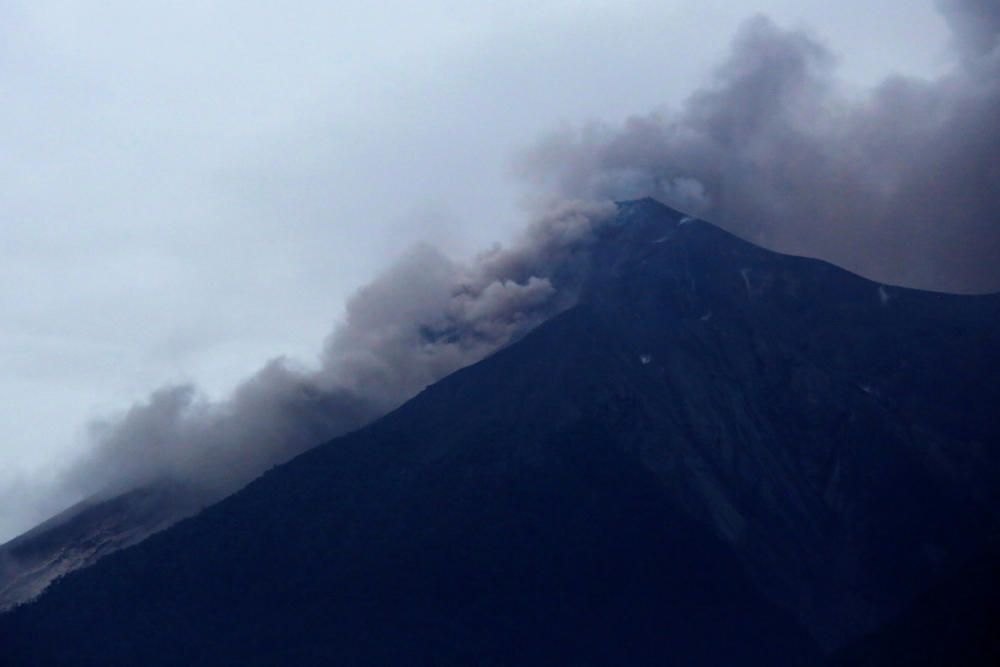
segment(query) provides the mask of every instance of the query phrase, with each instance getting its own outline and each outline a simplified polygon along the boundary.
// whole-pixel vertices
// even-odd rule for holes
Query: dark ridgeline
[[[0,654],[10,665],[287,665],[335,664],[810,665],[835,650],[838,664],[903,664],[892,656],[965,656],[959,663],[990,663],[996,567],[992,554],[1000,504],[1000,388],[1000,296],[951,296],[878,285],[820,261],[771,253],[649,200],[625,203],[591,250],[579,303],[504,350],[441,381],[370,427],[331,441],[269,472],[240,492],[188,520],[57,582],[40,600],[0,617]],[[940,605],[945,607],[964,623],[941,621]],[[918,649],[933,641],[936,655]]]

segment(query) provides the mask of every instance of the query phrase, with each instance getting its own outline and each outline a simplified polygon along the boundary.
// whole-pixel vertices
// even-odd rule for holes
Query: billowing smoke
[[[549,211],[529,228],[519,243],[508,249],[495,248],[468,264],[457,263],[428,247],[415,248],[348,302],[345,321],[326,340],[318,369],[302,369],[281,358],[270,362],[222,402],[207,401],[191,385],[160,389],[120,417],[92,426],[94,449],[66,474],[75,496],[120,492],[166,479],[187,485],[209,500],[234,490],[269,468],[329,438],[350,431],[391,410],[444,375],[479,360],[573,302],[574,282],[552,274],[555,266],[564,270],[585,255],[595,227],[614,213],[614,205],[606,204],[564,204]]]
[[[893,76],[865,95],[848,92],[834,77],[834,57],[806,32],[781,29],[764,17],[753,18],[740,29],[729,56],[709,84],[692,94],[678,110],[630,118],[622,127],[595,124],[548,138],[525,155],[520,168],[546,192],[588,199],[624,199],[647,195],[715,222],[747,238],[776,249],[825,258],[880,281],[947,291],[990,291],[1000,289],[1000,8],[995,0],[945,0],[939,4],[953,30],[954,62],[949,73],[933,81]]]

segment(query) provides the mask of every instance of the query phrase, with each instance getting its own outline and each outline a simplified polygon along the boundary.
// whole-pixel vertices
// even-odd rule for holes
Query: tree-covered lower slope
[[[1000,386],[1000,296],[955,297],[878,285],[824,263],[763,250],[648,200],[621,205],[618,218],[600,230],[584,256],[566,264],[561,284],[580,285],[579,304],[494,356],[444,379],[372,426],[324,445],[272,471],[234,496],[142,543],[59,581],[39,601],[0,617],[0,645],[11,665],[237,664],[760,665],[815,664],[822,655],[872,632],[910,607],[941,575],[990,547],[1000,505]]]

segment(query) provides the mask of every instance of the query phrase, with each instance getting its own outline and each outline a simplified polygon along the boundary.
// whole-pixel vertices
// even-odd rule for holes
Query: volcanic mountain
[[[873,651],[902,656],[929,603],[969,587],[969,573],[993,569],[1000,500],[1000,387],[1000,295],[957,296],[879,285],[822,261],[770,252],[650,200],[620,203],[617,216],[599,229],[583,269],[573,268],[580,293],[576,304],[490,357],[445,378],[380,420],[276,467],[234,495],[139,543],[59,580],[39,599],[0,617],[0,645],[10,665],[420,664],[809,665],[836,651],[841,665],[861,662]],[[939,623],[941,647],[961,635]]]

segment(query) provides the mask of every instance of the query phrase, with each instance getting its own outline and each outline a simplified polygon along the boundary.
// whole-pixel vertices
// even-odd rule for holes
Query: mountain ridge
[[[988,381],[1000,368],[993,326],[1000,309],[998,296],[948,296],[883,286],[823,262],[773,253],[653,202],[622,203],[616,222],[599,229],[586,270],[569,266],[581,286],[579,303],[520,340],[434,385],[374,424],[278,467],[219,505],[57,584],[51,593],[0,622],[0,628],[35,628],[101,594],[105,606],[131,608],[114,573],[129,572],[132,585],[180,604],[155,581],[198,576],[198,559],[181,545],[222,550],[261,576],[269,559],[296,564],[293,570],[363,572],[378,590],[392,582],[411,593],[406,603],[437,620],[431,654],[458,640],[444,630],[463,616],[440,608],[434,586],[445,586],[444,563],[465,575],[481,597],[463,604],[505,603],[527,614],[514,582],[525,580],[546,591],[545,571],[587,612],[575,618],[544,595],[537,601],[572,631],[593,636],[596,664],[614,664],[613,641],[628,637],[639,664],[678,649],[707,662],[768,653],[748,635],[713,654],[703,646],[714,627],[747,627],[740,614],[724,623],[724,596],[707,605],[713,620],[688,632],[674,613],[675,632],[650,623],[669,601],[691,611],[700,607],[693,590],[672,599],[662,586],[677,574],[646,564],[639,568],[661,601],[640,595],[643,633],[618,625],[603,627],[585,578],[561,581],[542,556],[574,552],[546,535],[585,545],[619,567],[610,577],[624,586],[639,555],[603,542],[588,522],[634,546],[664,555],[691,536],[738,599],[773,624],[788,655],[765,664],[803,664],[819,655],[799,627],[827,650],[841,646],[899,614],[949,566],[986,548],[996,524],[999,435],[991,414],[998,390]],[[503,628],[542,657],[568,657],[511,618],[492,631],[481,608],[471,655],[517,663],[501,649]],[[395,578],[389,565],[370,570],[386,549],[399,549],[434,587],[410,590]],[[497,590],[480,580],[478,572],[499,566],[475,543],[507,550],[522,569]],[[323,550],[300,557],[283,554],[280,543],[310,545],[312,533],[288,525],[298,516],[339,535]],[[303,645],[340,656],[377,647],[347,639],[320,641],[314,631]],[[423,555],[422,539],[469,553],[468,563]],[[274,576],[309,599],[311,584],[278,568]],[[414,514],[401,491],[440,499]],[[331,494],[344,511],[335,518],[310,505]],[[321,589],[319,607],[342,608],[331,589]],[[548,518],[525,533],[526,507]],[[635,497],[613,481],[616,475],[645,490]],[[347,479],[334,460],[355,467],[359,479]],[[368,611],[392,625],[388,606]],[[679,531],[640,519],[645,512]],[[100,592],[105,584],[119,591],[117,599]],[[218,576],[240,578],[216,564]],[[152,622],[149,609],[130,609]],[[591,486],[604,502],[587,500]],[[657,644],[653,627],[670,639]],[[477,527],[487,517],[495,532]],[[698,562],[695,550],[679,562]],[[246,540],[244,549],[224,540]]]

